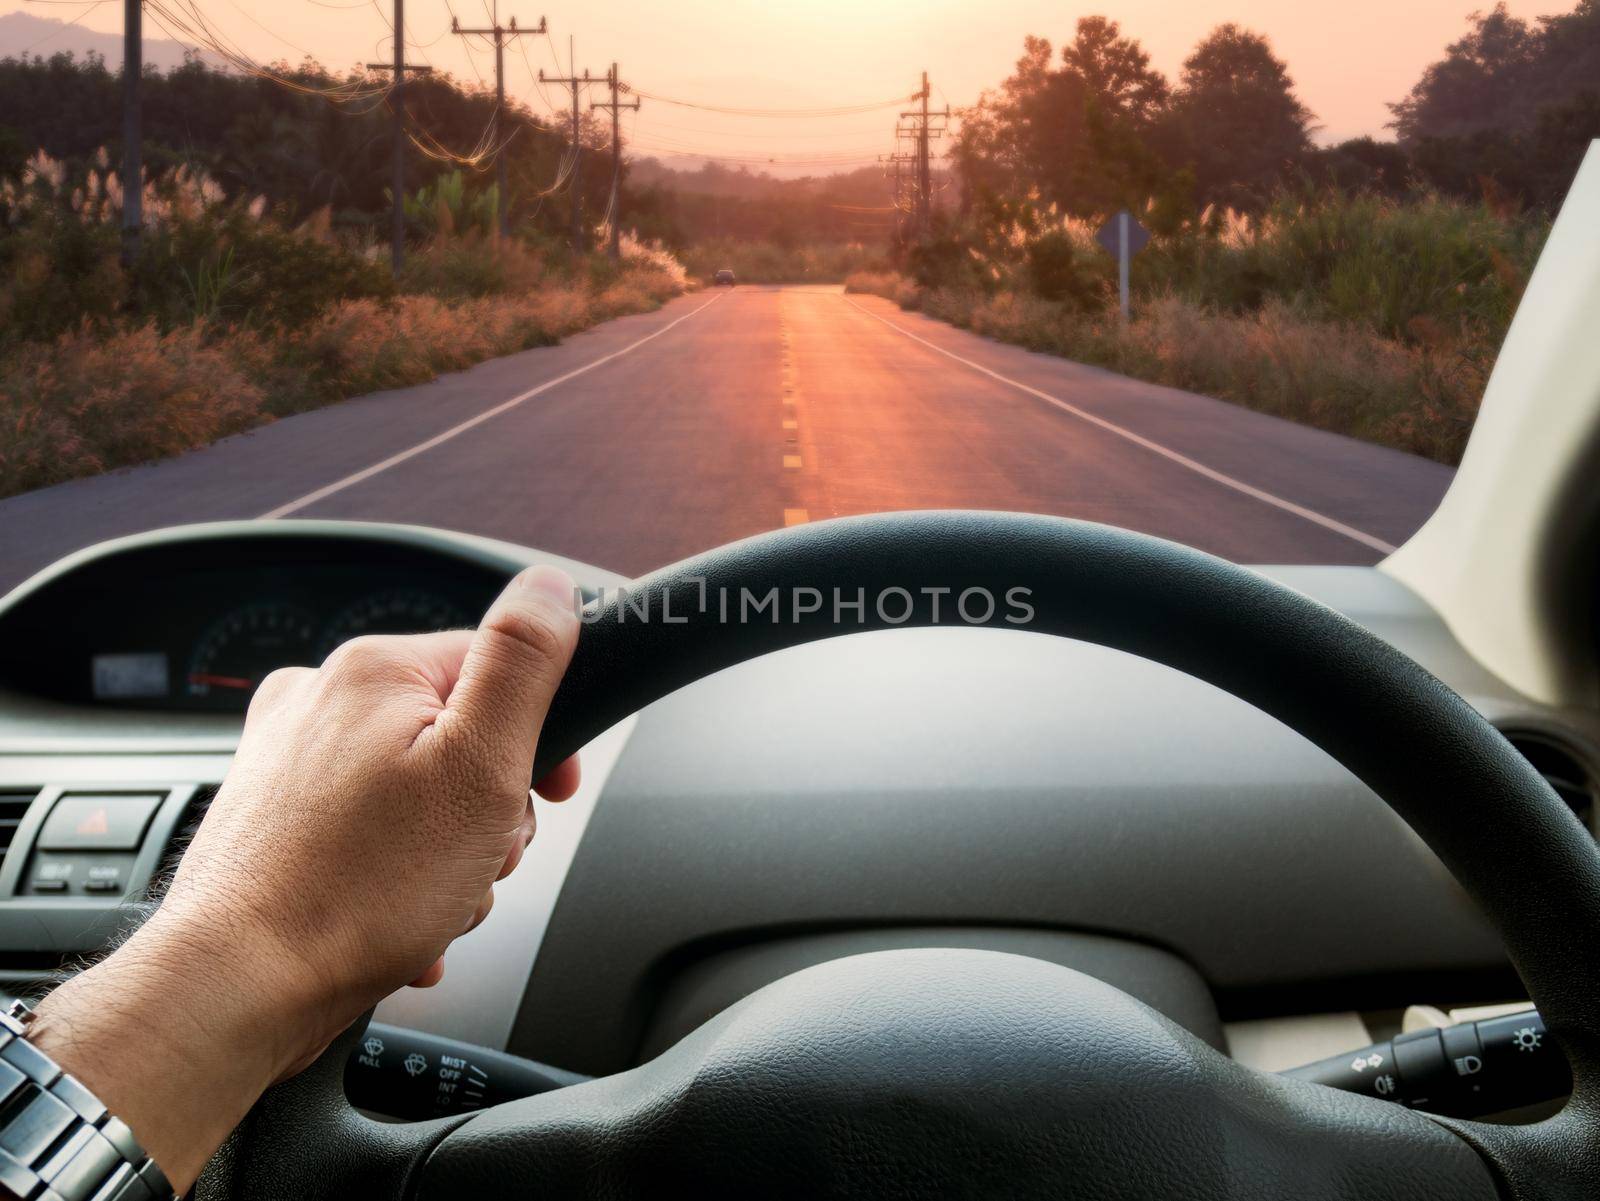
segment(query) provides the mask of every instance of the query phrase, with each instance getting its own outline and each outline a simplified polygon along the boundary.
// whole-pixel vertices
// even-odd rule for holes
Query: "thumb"
[[[553,566],[536,566],[515,577],[485,615],[467,651],[458,679],[450,694],[446,709],[463,737],[482,742],[497,760],[510,756],[525,778],[530,774],[536,740],[554,694],[575,650],[580,624],[575,607],[576,588],[570,576]]]

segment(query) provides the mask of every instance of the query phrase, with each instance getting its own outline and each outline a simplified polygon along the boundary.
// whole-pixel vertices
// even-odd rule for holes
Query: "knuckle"
[[[565,656],[564,639],[551,618],[541,610],[515,607],[503,609],[491,615],[485,623],[485,631],[500,648],[500,653],[514,655],[522,669],[537,673],[544,679],[557,674],[559,664]]]
[[[271,672],[264,678],[251,697],[246,715],[258,715],[276,706],[292,688],[309,674],[310,669],[299,667],[282,667]]]
[[[359,680],[367,679],[388,670],[393,662],[394,658],[385,640],[376,636],[361,636],[344,643],[333,651],[325,662],[324,667],[331,675]]]

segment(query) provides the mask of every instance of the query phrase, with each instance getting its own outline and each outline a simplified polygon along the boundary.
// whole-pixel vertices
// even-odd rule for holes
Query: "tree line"
[[[1316,115],[1299,99],[1288,67],[1262,35],[1228,22],[1214,29],[1184,61],[1175,81],[1151,66],[1148,53],[1113,20],[1095,15],[1078,20],[1074,37],[1057,51],[1045,38],[1029,37],[1013,74],[966,112],[952,154],[966,207],[1028,197],[1071,214],[1090,216],[1151,201],[1154,220],[1179,221],[1211,204],[1259,213],[1285,188],[1330,186],[1399,195],[1421,188],[1464,197],[1494,196],[1545,210],[1558,205],[1590,140],[1600,132],[1600,0],[1580,0],[1573,12],[1526,21],[1510,15],[1503,4],[1469,18],[1469,31],[1427,69],[1408,95],[1392,104],[1394,141],[1362,137],[1325,148],[1315,145]]]

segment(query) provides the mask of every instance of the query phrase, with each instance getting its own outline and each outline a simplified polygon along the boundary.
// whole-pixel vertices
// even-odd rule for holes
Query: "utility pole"
[[[609,242],[608,255],[613,262],[620,261],[620,183],[621,161],[620,134],[620,111],[624,109],[638,110],[642,104],[636,97],[631,103],[619,102],[619,91],[625,87],[619,79],[618,64],[614,62],[607,77],[611,93],[611,100],[592,103],[590,109],[605,108],[610,110],[612,119],[612,150],[613,170],[610,199]]]
[[[583,183],[581,169],[581,154],[582,150],[580,104],[581,88],[606,81],[592,77],[586,68],[582,76],[576,75],[574,43],[569,40],[569,64],[574,74],[567,76],[547,76],[540,70],[539,81],[570,87],[572,95],[572,117],[571,134],[573,147],[572,174],[572,217],[571,244],[574,255],[582,255],[584,247],[584,236],[582,220],[583,198]]]
[[[916,138],[916,232],[919,239],[928,236],[931,223],[931,185],[930,142],[933,137],[942,136],[945,126],[933,127],[933,120],[947,120],[951,115],[948,107],[940,111],[930,111],[929,104],[931,91],[927,73],[923,71],[921,90],[911,98],[921,101],[918,109],[900,114],[901,118],[914,120],[913,131]]]
[[[515,17],[511,18],[508,26],[501,26],[498,17],[498,0],[495,0],[491,14],[492,26],[488,28],[461,28],[456,17],[452,16],[451,29],[457,36],[481,36],[492,37],[495,49],[496,101],[491,137],[496,147],[497,209],[497,238],[508,238],[511,232],[509,198],[508,164],[506,152],[508,141],[500,140],[505,107],[504,48],[507,40],[530,35],[546,35],[547,22],[542,16],[538,27],[529,29],[519,28]]]
[[[899,142],[914,132],[898,125],[896,131],[897,148],[892,154],[879,156],[879,161],[891,164],[893,169],[894,206],[896,210],[895,231],[897,241],[903,245],[910,240],[908,234],[914,209],[915,197],[906,175],[907,165],[917,163],[917,155],[897,149]]]
[[[141,97],[142,75],[142,0],[125,0],[123,79],[122,247],[121,254],[123,265],[131,265],[137,256],[142,228],[142,146]]]
[[[404,209],[406,189],[406,139],[405,81],[407,72],[418,74],[430,74],[432,67],[407,64],[405,60],[404,13],[404,0],[393,0],[393,63],[367,63],[370,70],[391,70],[393,74],[389,97],[394,123],[394,139],[392,173],[392,271],[398,276],[404,265],[406,227]]]

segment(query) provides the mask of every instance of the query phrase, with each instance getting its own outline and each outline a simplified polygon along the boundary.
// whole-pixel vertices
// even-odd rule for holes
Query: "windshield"
[[[1081,16],[1040,0],[789,6],[712,3],[515,6],[508,0],[54,3],[0,0],[0,592],[79,547],[169,525],[230,519],[343,519],[420,524],[493,537],[634,575],[744,535],[851,514],[934,507],[1021,510],[1113,523],[1249,563],[1376,563],[1418,530],[1451,484],[1501,341],[1588,140],[1600,132],[1600,3],[1516,2],[1464,17],[1459,0],[1352,0],[1332,12],[1264,0],[1117,3]]]

